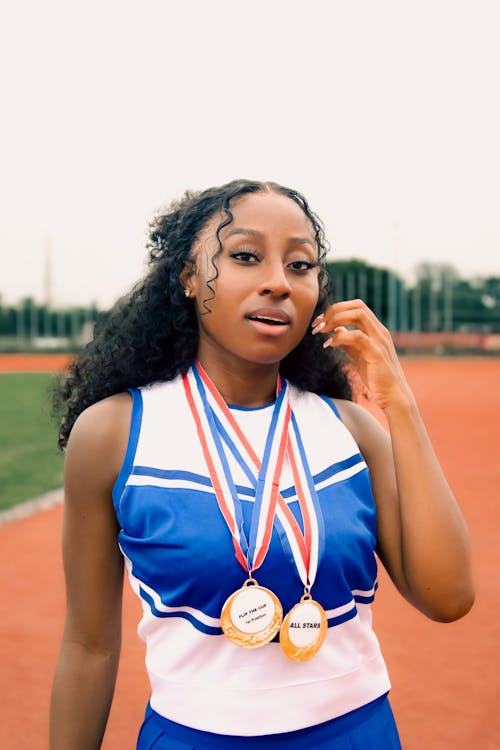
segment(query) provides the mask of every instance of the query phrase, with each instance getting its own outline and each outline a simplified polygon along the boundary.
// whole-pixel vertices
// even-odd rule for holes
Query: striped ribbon
[[[218,391],[200,364],[196,363],[184,378],[184,384],[220,508],[232,534],[237,558],[246,570],[256,570],[262,563],[268,550],[274,522],[290,561],[295,565],[304,587],[308,590],[313,585],[319,563],[324,551],[324,534],[323,517],[297,424],[289,403],[287,381],[280,377],[277,399],[261,462]],[[243,533],[241,505],[229,469],[221,440],[226,444],[257,491],[248,545]],[[279,492],[279,484],[285,453],[288,455],[303,521],[304,533]],[[217,470],[224,472],[224,478],[214,475]],[[204,420],[200,415],[200,406],[203,406]],[[211,456],[215,448],[217,455]]]
[[[190,371],[183,378],[184,387],[190,408],[196,423],[199,438],[207,464],[218,503],[232,536],[237,559],[245,570],[250,573],[256,570],[262,565],[270,544],[278,494],[280,477],[285,456],[288,428],[291,412],[288,400],[288,390],[286,386],[281,389],[276,402],[266,443],[263,463],[257,479],[256,495],[252,516],[248,542],[245,536],[241,505],[216,423],[213,412],[208,400],[208,392],[202,380],[197,366],[193,365]],[[210,382],[211,389],[216,387]]]

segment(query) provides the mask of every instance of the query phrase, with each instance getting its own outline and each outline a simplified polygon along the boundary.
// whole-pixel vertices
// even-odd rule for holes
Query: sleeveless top
[[[252,650],[233,645],[221,632],[220,615],[225,600],[246,581],[247,575],[236,559],[231,536],[218,506],[180,376],[174,380],[131,391],[133,402],[130,436],[125,460],[113,491],[113,501],[120,528],[119,541],[132,587],[142,601],[143,615],[137,632],[146,643],[146,664],[151,682],[151,708],[168,719],[201,730],[222,734],[250,736],[287,732],[318,724],[354,710],[387,692],[390,687],[386,667],[371,625],[371,606],[377,585],[376,542],[376,513],[368,469],[355,441],[340,419],[332,400],[290,386],[290,402],[296,418],[323,514],[325,529],[325,551],[311,593],[328,614],[328,632],[320,651],[306,663],[288,661],[277,641]],[[255,575],[259,584],[272,590],[281,601],[285,615],[300,599],[304,590],[296,569],[291,566],[275,528],[267,556]],[[274,405],[250,409],[231,407],[232,413],[260,458],[263,451]],[[247,538],[255,492],[233,455],[227,455],[242,507]],[[291,470],[286,459],[279,490],[300,524],[301,518]]]

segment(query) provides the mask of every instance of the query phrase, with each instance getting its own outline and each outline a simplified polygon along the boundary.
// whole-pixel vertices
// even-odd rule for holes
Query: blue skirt
[[[312,727],[285,733],[250,737],[242,736],[221,735],[198,730],[175,723],[159,715],[148,706],[137,744],[137,750],[250,750],[254,749],[267,750],[401,750],[401,745],[388,697],[384,695],[364,706],[332,720]]]

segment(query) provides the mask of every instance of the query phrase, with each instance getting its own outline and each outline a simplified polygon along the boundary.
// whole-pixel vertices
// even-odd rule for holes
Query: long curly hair
[[[220,231],[233,220],[231,206],[244,195],[261,192],[274,192],[288,197],[300,206],[312,225],[318,249],[320,265],[318,301],[314,315],[324,311],[329,303],[329,290],[325,262],[328,247],[322,223],[299,192],[272,182],[260,182],[240,179],[199,192],[188,191],[151,221],[147,243],[149,272],[95,324],[93,339],[75,359],[54,388],[54,412],[60,420],[59,447],[64,449],[76,418],[85,408],[107,396],[160,381],[167,381],[188,370],[197,353],[199,336],[196,313],[192,301],[185,297],[180,277],[185,265],[194,262],[192,249],[207,221],[217,214],[222,214],[223,218],[217,230],[219,248],[212,259],[215,274],[209,283],[211,296],[205,301],[205,315],[210,313],[209,301],[216,294],[217,257],[221,250]],[[337,348],[323,349],[321,339],[308,331],[297,347],[281,362],[280,371],[289,381],[305,390],[348,399],[352,397],[344,356]]]

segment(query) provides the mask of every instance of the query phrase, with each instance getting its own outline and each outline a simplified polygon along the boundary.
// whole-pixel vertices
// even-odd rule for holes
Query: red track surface
[[[401,600],[382,570],[373,617],[394,684],[391,699],[405,750],[498,750],[500,746],[500,713],[498,709],[500,649],[500,591],[498,530],[500,523],[498,446],[500,442],[500,359],[494,359],[404,360],[404,369],[414,389],[439,456],[462,507],[472,534],[477,592],[476,604],[470,614],[460,622],[444,625],[429,621]],[[0,722],[0,747],[6,750],[35,750],[47,747],[48,707],[51,681],[63,623],[64,587],[60,559],[61,507],[0,527],[0,548],[2,555],[0,570],[0,694],[2,698],[2,718]],[[135,634],[140,607],[126,588],[124,616],[124,643],[115,699],[103,748],[107,750],[132,750],[147,696],[147,686],[143,665],[143,646]],[[9,356],[8,369],[63,367],[62,360],[15,363]],[[5,360],[0,356],[0,371]]]
[[[29,371],[55,371],[64,369],[71,360],[71,356],[66,354],[0,354],[0,372]]]

